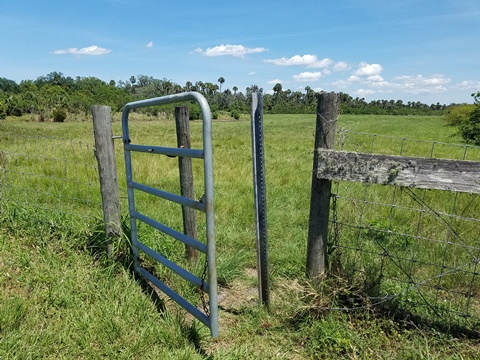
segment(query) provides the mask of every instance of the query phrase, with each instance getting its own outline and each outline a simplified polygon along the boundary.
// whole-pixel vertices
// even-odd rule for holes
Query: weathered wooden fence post
[[[317,148],[333,149],[335,141],[336,129],[336,125],[338,114],[338,105],[337,94],[333,93],[321,93],[318,99],[317,112],[315,142],[312,181],[310,210],[307,251],[306,270],[306,275],[316,281],[325,272],[327,261],[326,257],[328,230],[329,211],[331,192],[331,180],[318,179],[317,175],[318,157]]]
[[[190,138],[189,117],[189,111],[188,106],[181,106],[179,107],[175,107],[175,114],[177,141],[177,146],[180,148],[191,148]],[[191,199],[195,199],[193,174],[191,157],[178,157],[179,165],[180,179],[181,195]],[[182,212],[184,228],[184,234],[194,239],[198,239],[197,225],[196,220],[196,210],[186,206],[182,206]],[[190,259],[198,259],[198,251],[192,247],[186,245],[186,256]]]
[[[112,122],[111,107],[96,105],[92,107],[95,144],[95,153],[98,165],[102,203],[104,217],[107,249],[107,253],[110,257],[112,253],[112,240],[122,236],[121,221],[120,199],[116,166],[116,160],[113,139]]]

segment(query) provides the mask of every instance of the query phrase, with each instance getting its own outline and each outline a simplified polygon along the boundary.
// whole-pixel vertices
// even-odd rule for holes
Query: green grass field
[[[209,331],[163,295],[151,291],[128,272],[124,244],[116,244],[116,259],[107,259],[101,247],[101,215],[96,175],[87,164],[94,166],[92,124],[79,122],[41,123],[20,119],[10,119],[0,122],[0,295],[0,359],[46,359],[93,358],[146,359],[272,359],[336,358],[359,359],[383,358],[406,359],[465,359],[478,357],[478,339],[471,339],[407,322],[400,322],[372,308],[351,312],[318,310],[323,307],[334,307],[339,296],[354,292],[342,279],[330,278],[320,292],[310,288],[304,276],[315,124],[315,115],[265,115],[265,143],[269,245],[272,297],[270,312],[258,306],[251,154],[250,122],[245,116],[239,121],[214,121],[213,127],[217,260],[219,281],[220,337],[210,339]],[[453,128],[444,126],[440,117],[396,116],[344,116],[340,117],[338,127],[354,131],[449,143],[461,142]],[[134,176],[137,181],[179,193],[177,159],[135,153],[133,160]],[[133,143],[169,146],[176,145],[174,121],[132,120],[130,133]],[[145,243],[198,274],[203,270],[203,263],[189,264],[183,257],[184,246],[141,225],[138,232]],[[140,193],[136,199],[141,211],[181,231],[181,208]],[[202,305],[199,293],[145,258],[159,276],[195,304]],[[127,210],[122,146],[120,140],[116,144],[123,213]],[[202,164],[194,160],[196,197],[202,196]],[[190,122],[193,147],[200,147],[201,121]],[[413,143],[405,152],[428,155],[432,146]],[[388,141],[376,145],[388,152],[398,153],[398,144]],[[113,134],[121,135],[121,127],[117,116]],[[480,160],[479,151],[469,153],[468,159]],[[452,153],[439,145],[435,151]],[[479,211],[476,207],[471,215],[478,219]],[[15,189],[10,194],[4,183]],[[363,141],[361,136],[355,139],[357,145]],[[80,146],[64,139],[80,141]],[[203,220],[199,217],[200,237]],[[41,170],[48,175],[34,175]],[[65,203],[66,210],[58,211]]]

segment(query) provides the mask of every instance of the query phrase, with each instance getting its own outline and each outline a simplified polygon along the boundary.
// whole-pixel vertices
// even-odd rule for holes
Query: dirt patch
[[[253,306],[257,306],[259,300],[258,289],[256,285],[251,285],[256,283],[257,274],[256,269],[248,268],[245,271],[245,275],[248,279],[235,280],[227,287],[219,288],[218,301],[220,313],[219,320],[219,327],[229,327],[235,324],[237,315],[240,313],[242,308]]]

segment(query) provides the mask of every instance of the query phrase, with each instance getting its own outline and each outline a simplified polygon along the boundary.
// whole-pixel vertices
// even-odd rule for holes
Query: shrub
[[[195,103],[195,104],[189,106],[189,120],[197,120],[201,119],[201,110],[199,105]]]
[[[0,103],[0,119],[4,119],[6,116],[6,105],[1,102]]]
[[[459,125],[459,131],[462,137],[469,143],[480,146],[480,105],[477,105],[471,113],[468,119]]]
[[[468,105],[462,105],[455,107],[448,111],[448,113],[444,116],[445,122],[446,120],[447,125],[453,126],[457,126],[459,125],[468,119],[473,111],[475,110],[476,106],[472,104]]]
[[[53,110],[53,118],[54,122],[64,122],[67,116],[67,113],[65,109],[63,108],[57,108]]]
[[[232,110],[230,114],[235,120],[239,120],[240,119],[240,115],[239,111],[235,109],[236,110]]]

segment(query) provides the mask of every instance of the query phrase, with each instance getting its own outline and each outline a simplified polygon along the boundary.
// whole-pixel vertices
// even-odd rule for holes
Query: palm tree
[[[192,83],[189,81],[187,81],[184,88],[185,91],[191,91],[192,89]]]
[[[234,94],[235,96],[238,90],[238,87],[237,86],[233,86],[233,88],[232,88],[234,92]]]
[[[273,88],[273,89],[275,96],[278,96],[282,91],[282,87],[281,83],[276,83]]]
[[[222,77],[221,76],[218,80],[218,81],[220,85],[219,90],[221,93],[221,87],[222,85],[225,81],[226,80]]]

